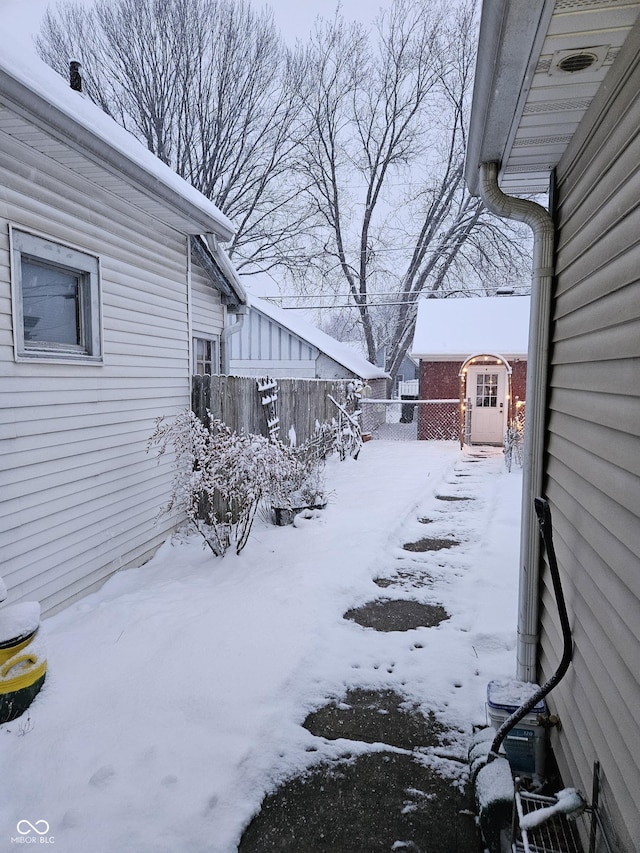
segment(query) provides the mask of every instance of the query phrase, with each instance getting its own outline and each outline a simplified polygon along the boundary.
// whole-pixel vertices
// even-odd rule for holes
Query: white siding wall
[[[602,762],[604,806],[616,851],[637,851],[640,838],[640,547],[640,76],[638,32],[635,28],[635,56],[630,67],[614,66],[607,80],[607,99],[596,102],[558,170],[558,276],[553,308],[550,408],[546,488],[552,507],[556,545],[575,641],[574,659],[566,678],[552,694],[553,710],[559,713],[563,729],[553,735],[553,745],[566,782],[590,792],[594,760]],[[548,677],[556,666],[562,643],[548,572],[544,579],[541,644],[543,677]]]
[[[324,353],[320,353],[316,362],[316,374],[317,378],[330,380],[331,379],[355,378],[355,375],[345,367],[334,360]]]
[[[118,568],[140,563],[151,555],[177,519],[155,520],[171,479],[169,460],[158,466],[154,455],[144,452],[157,415],[172,415],[189,403],[186,238],[91,186],[71,170],[67,171],[3,134],[0,140],[0,385],[0,535],[3,576],[10,591],[10,600],[38,599],[47,612],[84,593]],[[101,257],[104,340],[104,365],[16,363],[13,355],[8,222],[27,230],[31,229]]]
[[[231,375],[262,376],[267,375],[277,378],[316,378],[316,359],[318,355],[317,349],[282,327],[254,309],[250,308],[241,331],[230,337],[230,371]]]
[[[191,269],[191,299],[192,309],[191,314],[192,336],[210,339],[215,338],[219,340],[224,326],[224,312],[219,293],[212,285],[206,271],[202,269],[194,258]]]

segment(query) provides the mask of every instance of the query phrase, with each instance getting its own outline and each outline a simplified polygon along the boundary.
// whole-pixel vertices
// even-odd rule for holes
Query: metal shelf
[[[524,816],[556,804],[556,798],[532,794],[521,790],[516,783],[512,840],[512,853],[584,853],[574,820],[569,819],[563,814],[555,814],[536,827],[528,830],[520,830],[521,821]]]

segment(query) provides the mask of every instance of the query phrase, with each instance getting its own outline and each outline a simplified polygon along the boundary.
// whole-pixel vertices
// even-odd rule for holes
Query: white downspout
[[[244,325],[245,320],[248,313],[248,305],[242,305],[234,312],[236,316],[236,322],[231,325],[225,325],[222,332],[221,339],[221,365],[223,375],[229,375],[230,369],[229,337],[240,332]]]
[[[517,660],[517,679],[535,683],[537,675],[538,616],[540,541],[534,507],[534,498],[542,494],[543,453],[546,409],[546,391],[549,351],[549,341],[551,290],[554,271],[554,226],[549,212],[538,203],[504,194],[498,186],[498,164],[493,162],[480,165],[480,196],[490,211],[503,218],[521,221],[531,226],[534,237],[531,304],[526,397],[526,418],[519,590]]]

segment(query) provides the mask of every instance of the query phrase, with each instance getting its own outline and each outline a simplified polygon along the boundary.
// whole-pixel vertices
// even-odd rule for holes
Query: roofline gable
[[[66,145],[99,164],[103,168],[134,186],[145,195],[193,223],[190,233],[214,233],[222,241],[230,240],[234,233],[233,225],[217,207],[152,153],[138,140],[83,95],[70,89],[61,90],[65,85],[61,77],[35,57],[32,62],[41,64],[51,75],[52,84],[46,95],[40,94],[32,80],[31,85],[6,68],[6,59],[0,63],[0,106],[5,105],[20,116]],[[95,110],[95,125],[101,125],[107,122],[113,125],[109,141],[100,135],[80,113]],[[82,110],[74,111],[74,98],[81,99]],[[128,154],[125,148],[132,149]]]

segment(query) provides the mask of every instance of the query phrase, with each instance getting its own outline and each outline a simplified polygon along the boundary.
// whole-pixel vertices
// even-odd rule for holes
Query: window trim
[[[31,362],[35,361],[78,362],[89,364],[103,364],[103,339],[101,293],[101,273],[99,257],[72,245],[58,241],[44,234],[9,225],[11,264],[11,286],[14,348],[14,357],[17,362]],[[82,340],[80,345],[50,342],[26,342],[24,338],[23,292],[22,285],[22,255],[36,263],[69,271],[81,278],[81,292],[79,300],[80,329]]]
[[[206,375],[221,375],[221,357],[220,340],[219,336],[202,334],[195,332],[192,337],[193,375],[203,375],[197,373],[198,362],[197,351],[197,347],[198,341],[203,341],[213,345],[215,353],[216,370],[210,374],[203,374]],[[214,366],[212,363],[212,372]]]

